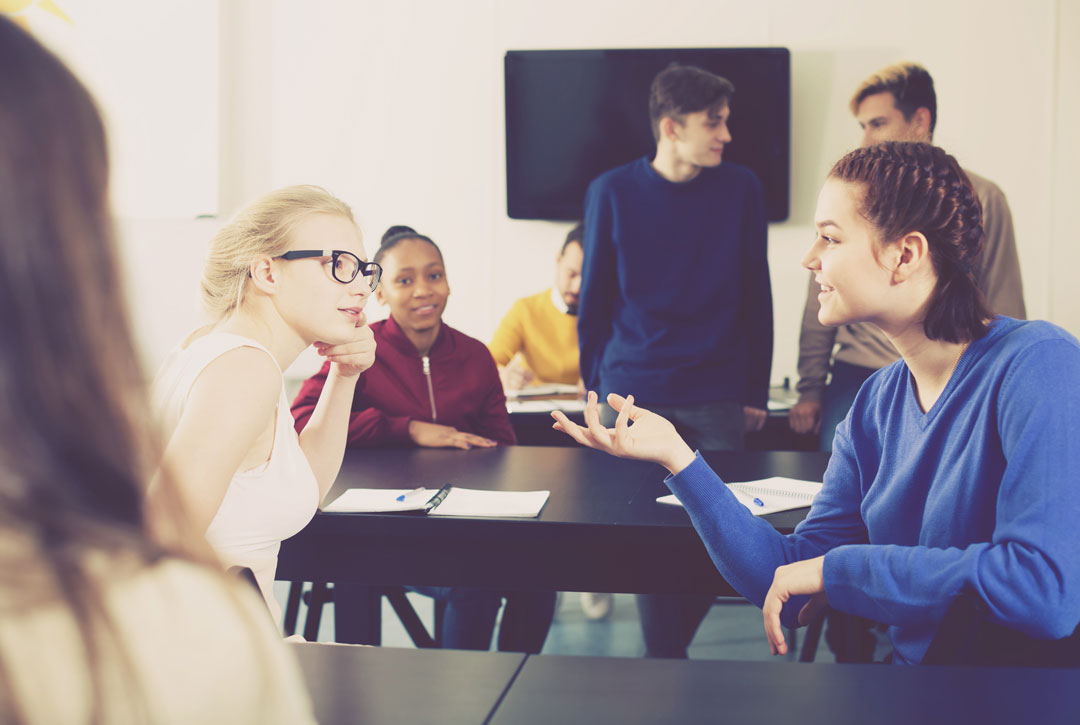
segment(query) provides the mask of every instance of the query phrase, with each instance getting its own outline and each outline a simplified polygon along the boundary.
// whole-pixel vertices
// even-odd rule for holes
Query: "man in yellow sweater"
[[[489,346],[499,370],[506,392],[518,390],[531,384],[550,383],[576,384],[580,379],[577,328],[577,310],[583,258],[583,226],[579,224],[570,231],[556,259],[556,286],[537,294],[517,300],[502,320]]]

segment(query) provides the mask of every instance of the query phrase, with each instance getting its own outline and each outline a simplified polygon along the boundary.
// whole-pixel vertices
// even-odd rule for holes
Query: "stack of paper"
[[[581,412],[585,410],[586,401],[578,399],[565,400],[555,399],[527,399],[525,400],[508,400],[506,405],[508,413],[545,413],[557,410],[565,412]]]
[[[558,395],[578,395],[578,390],[577,386],[572,384],[547,383],[535,385],[512,391],[507,394],[507,398],[525,398],[548,397]]]

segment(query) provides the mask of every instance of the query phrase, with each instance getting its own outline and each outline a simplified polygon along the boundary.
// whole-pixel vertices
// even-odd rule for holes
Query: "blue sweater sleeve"
[[[767,231],[762,188],[758,179],[751,175],[744,202],[741,246],[740,303],[738,319],[747,348],[747,376],[743,404],[764,409],[768,399],[773,347],[773,316],[770,279],[767,256]]]
[[[578,314],[579,362],[583,382],[588,390],[599,391],[601,358],[612,333],[612,306],[617,293],[616,262],[612,232],[612,215],[609,196],[601,183],[593,182],[586,193],[583,248],[584,253]]]
[[[1080,353],[1074,345],[1060,339],[1040,342],[1021,353],[1003,381],[996,399],[986,403],[997,407],[996,418],[1006,465],[997,493],[994,526],[991,541],[945,549],[922,546],[870,545],[840,546],[826,554],[824,572],[826,592],[832,604],[845,611],[896,625],[916,625],[940,619],[951,600],[963,590],[973,590],[986,602],[995,621],[1035,637],[1058,638],[1069,635],[1080,620],[1080,551],[1074,535],[1080,518],[1080,486],[1076,485],[1080,462]]]
[[[760,607],[772,582],[776,568],[785,564],[820,556],[838,543],[866,542],[866,530],[859,515],[857,485],[835,456],[830,461],[823,488],[816,498],[810,514],[792,535],[782,535],[768,522],[751,514],[698,454],[690,465],[676,475],[667,477],[664,481],[684,505],[713,562],[726,581],[743,596]],[[797,614],[808,598],[795,596],[783,607],[782,620],[786,626],[797,626]]]

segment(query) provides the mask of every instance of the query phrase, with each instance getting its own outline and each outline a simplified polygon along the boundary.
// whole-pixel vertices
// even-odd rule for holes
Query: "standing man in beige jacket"
[[[796,433],[819,433],[821,450],[830,451],[835,428],[846,415],[861,384],[875,371],[897,360],[899,355],[879,329],[868,323],[858,323],[835,328],[823,326],[818,320],[820,287],[811,276],[800,336],[798,371],[799,402],[789,412],[789,424]],[[887,141],[931,142],[936,122],[936,97],[931,76],[922,66],[912,63],[896,63],[873,74],[858,87],[849,104],[863,131],[863,147]],[[1010,209],[1002,191],[991,181],[965,169],[983,208],[984,246],[973,272],[992,312],[1021,319],[1026,316],[1020,272]]]

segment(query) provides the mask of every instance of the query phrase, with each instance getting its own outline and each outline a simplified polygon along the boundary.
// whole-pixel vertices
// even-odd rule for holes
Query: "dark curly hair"
[[[882,241],[894,241],[913,231],[921,232],[929,242],[930,257],[938,279],[929,303],[924,328],[929,339],[957,342],[973,340],[985,334],[991,314],[974,278],[973,265],[981,250],[983,238],[981,205],[968,178],[954,158],[939,147],[924,143],[888,142],[852,151],[836,163],[828,176],[863,186],[864,193],[858,210],[877,230]]]

